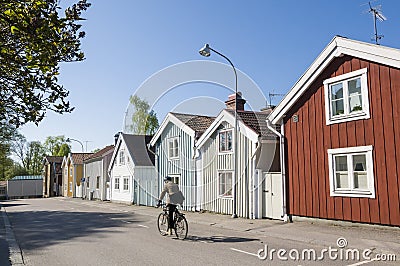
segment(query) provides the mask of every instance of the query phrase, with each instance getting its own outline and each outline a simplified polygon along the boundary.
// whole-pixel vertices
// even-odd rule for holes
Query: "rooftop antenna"
[[[380,5],[373,7],[371,5],[371,1],[368,2],[369,8],[370,8],[368,12],[372,14],[374,23],[374,39],[376,44],[379,45],[379,40],[383,38],[385,36],[381,35],[378,35],[377,28],[377,19],[382,22],[388,19],[382,14],[381,9],[381,5]]]
[[[272,103],[272,98],[278,96],[285,96],[285,94],[280,94],[271,92],[267,95],[269,96],[269,104],[267,104],[268,107],[272,107],[273,106]]]

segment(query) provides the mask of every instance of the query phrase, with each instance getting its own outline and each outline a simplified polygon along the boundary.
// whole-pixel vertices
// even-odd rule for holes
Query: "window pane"
[[[332,101],[332,115],[334,116],[344,114],[344,105],[343,100],[335,100],[337,101]]]
[[[350,114],[352,112],[362,111],[362,96],[360,95],[357,95],[349,97],[349,110]]]
[[[232,131],[228,131],[227,134],[227,150],[232,150]]]
[[[331,85],[331,100],[343,99],[343,85],[342,83],[338,83],[338,84]]]
[[[349,95],[351,96],[355,94],[361,94],[361,80],[362,79],[359,78],[355,79],[348,81],[348,85]]]
[[[349,188],[348,180],[348,176],[347,172],[345,173],[336,173],[336,187],[339,188]]]
[[[355,172],[354,175],[354,188],[359,189],[363,189],[367,190],[368,188],[368,180],[366,172]]]
[[[366,156],[365,154],[361,154],[359,155],[353,155],[353,170],[356,171],[366,171]]]
[[[220,151],[226,151],[226,135],[225,133],[227,132],[222,132],[219,134],[219,138],[220,142],[219,141],[220,147]]]
[[[335,167],[336,171],[346,171],[346,173],[348,169],[347,164],[347,156],[336,156],[334,157],[335,159]]]

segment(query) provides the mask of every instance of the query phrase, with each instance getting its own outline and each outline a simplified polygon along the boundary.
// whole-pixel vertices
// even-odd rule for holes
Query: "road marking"
[[[121,220],[122,222],[130,224],[131,222],[123,220]]]
[[[150,228],[148,226],[139,224],[137,226],[145,228]]]
[[[231,250],[246,254],[258,257],[258,254],[256,254],[245,251],[233,248],[230,248]]]
[[[377,261],[377,259],[376,258],[369,260],[360,262],[353,264],[347,266],[356,266],[365,264],[375,261]]]

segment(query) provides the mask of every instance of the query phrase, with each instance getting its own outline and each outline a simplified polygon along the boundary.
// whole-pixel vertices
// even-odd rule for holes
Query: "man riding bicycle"
[[[177,206],[178,205],[182,205],[185,198],[184,198],[183,194],[179,189],[178,185],[172,182],[172,178],[170,176],[166,176],[164,179],[165,184],[163,189],[160,195],[157,207],[159,207],[166,193],[168,193],[168,197],[166,201],[168,209],[169,209],[169,218],[168,222],[169,234],[172,235],[172,230],[174,221],[173,220],[173,215]]]

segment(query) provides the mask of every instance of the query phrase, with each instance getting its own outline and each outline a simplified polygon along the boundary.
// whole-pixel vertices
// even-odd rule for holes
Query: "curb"
[[[11,225],[8,218],[5,208],[2,206],[0,206],[0,209],[4,223],[5,227],[6,236],[6,240],[8,244],[9,252],[9,258],[11,265],[25,265],[23,259],[21,250],[15,238],[15,236]]]

